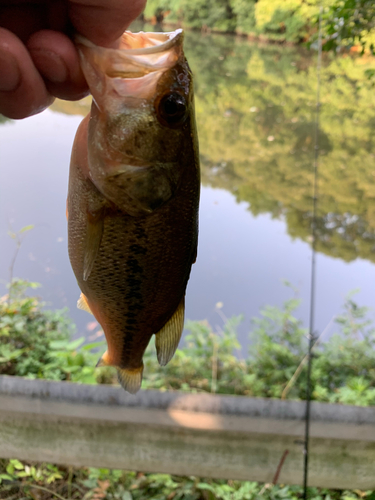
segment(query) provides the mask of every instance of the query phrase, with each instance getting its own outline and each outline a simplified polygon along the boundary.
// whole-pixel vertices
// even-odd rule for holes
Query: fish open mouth
[[[124,32],[121,38],[120,45],[117,49],[131,51],[132,54],[151,54],[163,52],[169,49],[182,41],[183,31],[182,29],[178,29],[174,32],[160,33],[155,32],[153,33],[147,33],[143,32],[133,33],[129,31]]]
[[[173,32],[163,33],[148,33],[142,32],[134,33],[126,31],[118,42],[118,48],[106,48],[97,46],[85,38],[80,35],[76,37],[76,42],[80,49],[87,58],[91,58],[96,65],[110,78],[138,78],[144,76],[148,73],[167,69],[173,65],[179,57],[182,50],[183,34],[183,30],[179,29]]]
[[[147,33],[143,32],[133,33],[126,31],[119,40],[116,48],[106,48],[97,46],[85,38],[79,35],[75,38],[80,55],[82,68],[91,91],[97,103],[101,101],[100,96],[108,95],[113,92],[121,97],[132,96],[138,98],[148,98],[154,90],[160,76],[175,65],[183,54],[183,30],[178,28],[175,32],[161,33]]]

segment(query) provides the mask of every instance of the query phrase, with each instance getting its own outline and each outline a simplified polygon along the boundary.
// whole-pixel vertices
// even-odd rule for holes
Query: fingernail
[[[21,75],[18,64],[16,60],[12,54],[8,52],[0,52],[0,91],[13,91],[19,86],[21,79]]]
[[[49,51],[43,50],[35,50],[34,48],[31,52],[34,63],[37,67],[42,76],[48,80],[53,83],[61,83],[65,82],[68,78],[68,70],[64,62],[61,57],[54,53]]]

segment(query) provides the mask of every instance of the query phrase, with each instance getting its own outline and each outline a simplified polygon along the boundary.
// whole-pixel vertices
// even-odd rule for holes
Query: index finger
[[[106,46],[111,46],[122,34],[129,24],[139,16],[145,7],[146,0],[69,0],[69,17],[75,29],[81,34],[97,45]]]

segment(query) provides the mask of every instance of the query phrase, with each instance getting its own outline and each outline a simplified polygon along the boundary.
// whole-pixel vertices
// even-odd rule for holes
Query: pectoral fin
[[[183,329],[184,321],[184,297],[183,297],[173,315],[160,331],[155,336],[155,342],[158,361],[161,366],[165,366],[172,358],[178,346]]]
[[[91,314],[93,314],[88,304],[86,296],[82,293],[81,293],[80,297],[77,302],[77,308],[78,308],[87,312]]]
[[[141,386],[143,370],[143,362],[140,367],[136,369],[126,369],[117,368],[118,380],[122,387],[129,393],[133,394],[137,393]]]
[[[89,277],[93,268],[100,246],[103,232],[104,224],[104,210],[101,210],[94,214],[89,213],[87,217],[87,229],[86,236],[84,257],[83,274],[83,280],[86,281]]]

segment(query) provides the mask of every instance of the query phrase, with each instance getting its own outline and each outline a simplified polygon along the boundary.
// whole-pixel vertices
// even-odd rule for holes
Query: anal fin
[[[78,308],[87,312],[91,314],[93,314],[88,303],[86,296],[82,293],[81,293],[80,297],[77,302],[77,308]]]
[[[105,214],[104,209],[101,209],[94,213],[95,214],[89,212],[87,215],[87,228],[85,245],[84,252],[83,279],[85,282],[89,278],[99,251],[100,246],[103,233],[104,223],[104,218]]]
[[[185,300],[183,296],[174,314],[173,315],[159,332],[155,334],[155,342],[158,361],[161,366],[165,366],[172,358],[178,346],[181,336],[184,324]]]
[[[121,368],[117,367],[118,380],[121,386],[128,392],[132,394],[137,393],[141,386],[143,370],[143,362],[140,367],[135,369],[131,369]]]

